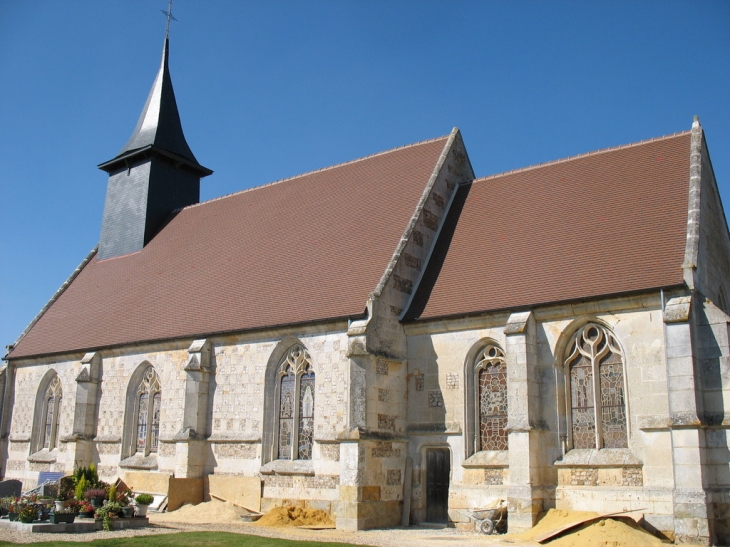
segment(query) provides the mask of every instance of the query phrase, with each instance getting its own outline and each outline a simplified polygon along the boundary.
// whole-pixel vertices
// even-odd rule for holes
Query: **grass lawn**
[[[88,542],[42,542],[27,544],[39,547],[72,546],[101,547],[193,547],[197,546],[216,547],[352,547],[352,544],[320,542],[310,541],[298,541],[270,538],[223,532],[184,532],[180,533],[166,534],[148,536],[142,536],[114,539],[101,539]],[[0,547],[18,546],[18,544],[0,541]]]

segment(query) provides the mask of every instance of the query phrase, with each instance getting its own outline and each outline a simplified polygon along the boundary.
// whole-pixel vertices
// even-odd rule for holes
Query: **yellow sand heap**
[[[547,541],[544,545],[551,547],[583,547],[588,545],[598,547],[645,547],[663,545],[662,541],[651,534],[629,519],[617,520],[607,517],[598,521],[582,524],[566,531],[556,538]],[[534,541],[534,538],[565,526],[599,516],[598,513],[587,511],[574,511],[551,509],[533,528],[513,538],[523,541]]]
[[[255,524],[266,526],[334,526],[334,524],[327,513],[321,510],[308,509],[299,507],[286,506],[273,508],[258,520]]]
[[[224,502],[213,499],[213,500],[195,505],[186,504],[172,512],[159,514],[147,513],[152,522],[182,522],[196,524],[241,522],[241,515],[248,514],[246,510],[238,507],[228,502]]]
[[[568,531],[556,539],[547,543],[551,547],[582,547],[588,545],[599,547],[650,547],[665,544],[661,540],[651,534],[629,519],[616,520],[611,518],[607,518],[588,524],[584,524]]]
[[[515,538],[525,541],[532,541],[535,537],[569,524],[598,516],[598,513],[587,511],[570,511],[566,510],[550,509],[538,522],[533,528],[521,534],[515,536]]]

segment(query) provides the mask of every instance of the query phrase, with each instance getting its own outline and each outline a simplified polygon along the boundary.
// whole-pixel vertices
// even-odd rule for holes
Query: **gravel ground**
[[[256,535],[265,537],[350,543],[378,547],[445,547],[457,544],[473,546],[508,545],[515,547],[531,547],[540,545],[533,542],[518,542],[507,536],[486,536],[452,528],[433,529],[420,527],[348,532],[333,530],[310,530],[294,528],[265,527],[244,523],[222,524],[191,524],[166,522],[162,524],[153,524],[146,528],[105,532],[101,531],[75,534],[54,534],[34,533],[6,530],[2,530],[2,540],[18,543],[28,543],[44,541],[87,541],[145,535],[177,533],[181,531],[217,531]],[[153,522],[155,515],[150,515]]]

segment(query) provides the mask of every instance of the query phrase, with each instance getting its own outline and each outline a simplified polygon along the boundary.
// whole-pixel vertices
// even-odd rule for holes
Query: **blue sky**
[[[406,144],[447,134],[455,125],[460,128],[478,177],[688,129],[695,114],[700,115],[726,210],[730,209],[730,3],[725,1],[559,2],[318,1],[272,0],[265,2],[176,0],[173,11],[170,68],[187,140],[200,162],[216,172],[201,183],[203,200]],[[3,205],[0,221],[0,345],[11,344],[98,241],[107,177],[96,165],[115,156],[131,134],[157,71],[163,43],[166,0],[63,0],[4,0],[0,5],[0,177]]]

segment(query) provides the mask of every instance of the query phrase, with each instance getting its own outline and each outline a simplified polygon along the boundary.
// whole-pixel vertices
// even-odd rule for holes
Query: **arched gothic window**
[[[474,368],[476,393],[476,423],[478,427],[476,434],[476,450],[508,450],[507,417],[507,374],[504,353],[498,346],[491,344],[481,350],[477,355]]]
[[[593,323],[589,323],[578,330],[574,335],[568,347],[569,356],[565,361],[566,372],[569,377],[569,421],[572,448],[579,449],[604,448],[628,448],[628,436],[623,361],[623,353],[615,336],[603,326]]]
[[[142,377],[137,388],[136,411],[136,451],[146,456],[151,453],[156,453],[158,449],[160,421],[161,389],[158,375],[153,367],[148,367]]]
[[[52,450],[57,447],[62,395],[61,383],[58,376],[54,376],[45,392],[44,403],[44,414],[45,418],[43,426],[43,439],[42,448]]]
[[[277,373],[278,385],[278,430],[277,434],[278,452],[278,459],[293,459],[308,460],[312,458],[314,423],[315,375],[308,352],[300,345],[296,345],[289,349],[279,365]]]

